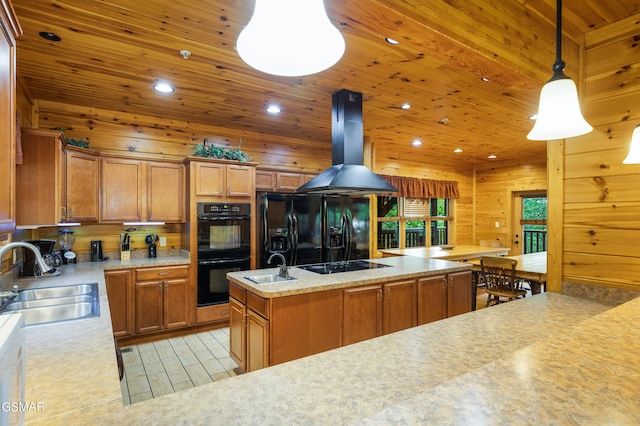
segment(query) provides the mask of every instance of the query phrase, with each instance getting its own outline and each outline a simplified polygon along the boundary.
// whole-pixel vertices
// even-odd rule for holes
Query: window
[[[522,196],[522,218],[520,222],[522,227],[523,237],[523,254],[546,251],[547,247],[547,197],[537,196]]]
[[[421,247],[448,244],[452,218],[451,209],[452,200],[440,198],[425,199],[398,197],[382,197],[377,197],[378,249]]]

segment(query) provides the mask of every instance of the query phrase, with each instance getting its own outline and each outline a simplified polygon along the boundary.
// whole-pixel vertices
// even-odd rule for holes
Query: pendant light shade
[[[561,46],[562,0],[557,0],[556,47],[556,60],[552,68],[554,72],[553,77],[542,87],[536,123],[526,138],[532,140],[551,140],[569,138],[589,133],[593,128],[583,117],[580,108],[576,86],[574,82],[564,74],[565,63],[561,58]]]
[[[625,164],[640,164],[640,125],[635,127],[632,135],[630,149],[628,155],[623,162]]]
[[[329,19],[324,7],[323,0],[256,0],[253,16],[238,38],[236,48],[241,59],[252,67],[268,74],[283,76],[301,76],[313,74],[324,70],[334,65],[342,56],[345,50],[345,42],[342,35]]]

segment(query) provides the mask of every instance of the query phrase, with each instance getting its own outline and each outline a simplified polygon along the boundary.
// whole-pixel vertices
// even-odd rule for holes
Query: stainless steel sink
[[[269,275],[247,276],[243,277],[257,284],[264,284],[282,282],[297,280],[293,277],[282,277],[277,274],[273,274]]]
[[[97,293],[97,283],[81,283],[83,284],[78,284],[66,286],[53,287],[30,289],[19,291],[18,295],[14,301],[25,301],[73,296],[83,295]]]
[[[7,306],[6,310],[17,310],[35,308],[57,305],[61,305],[85,302],[93,302],[94,298],[91,294],[83,294],[83,295],[64,297],[59,297],[39,299],[24,301],[17,301],[15,300]]]
[[[21,313],[25,316],[25,325],[43,324],[96,317],[100,315],[98,291],[98,283],[89,283],[66,286],[21,290],[17,297],[5,307],[3,314]]]

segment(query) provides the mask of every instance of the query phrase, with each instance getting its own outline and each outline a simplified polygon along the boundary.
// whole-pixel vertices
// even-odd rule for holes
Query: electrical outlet
[[[501,222],[497,221],[495,223],[495,228],[499,228],[500,227],[500,223]]]
[[[160,237],[159,240],[159,244],[161,247],[165,247],[167,243],[166,238],[167,237]]]

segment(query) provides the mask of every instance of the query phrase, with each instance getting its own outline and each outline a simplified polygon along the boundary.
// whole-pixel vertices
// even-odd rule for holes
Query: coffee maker
[[[160,237],[156,234],[150,234],[145,237],[145,242],[148,246],[148,257],[151,258],[156,258],[157,256],[157,245],[159,238]]]
[[[37,247],[46,263],[53,271],[62,264],[60,253],[54,250],[56,240],[33,240],[27,242]],[[23,259],[22,276],[40,276],[41,272],[38,267],[36,262],[34,253],[30,250],[24,248],[23,253]]]

